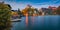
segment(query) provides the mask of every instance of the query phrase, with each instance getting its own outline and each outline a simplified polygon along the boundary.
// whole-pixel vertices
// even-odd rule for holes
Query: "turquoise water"
[[[28,19],[28,24],[26,24],[26,17],[22,17],[21,20],[22,18],[21,22],[13,22],[12,24],[13,28],[12,26],[11,30],[60,30],[60,16],[29,16]]]

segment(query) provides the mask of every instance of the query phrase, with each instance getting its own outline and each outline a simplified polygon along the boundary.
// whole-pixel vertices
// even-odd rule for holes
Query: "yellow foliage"
[[[11,15],[15,15],[19,13],[16,12],[11,12]]]

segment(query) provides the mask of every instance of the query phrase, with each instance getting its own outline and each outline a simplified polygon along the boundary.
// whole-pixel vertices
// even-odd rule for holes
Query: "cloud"
[[[0,1],[4,1],[5,0],[0,0]]]
[[[50,5],[31,5],[34,7],[39,9],[42,8],[46,8]]]
[[[58,4],[60,0],[53,0],[46,2],[41,2],[43,3],[40,2],[35,4],[40,5],[50,5],[57,4],[58,1]]]
[[[18,8],[22,10],[23,9],[25,8],[27,4],[32,4],[28,2],[29,3],[18,2],[20,3],[14,2],[5,2],[6,4],[10,4],[13,10],[18,10]]]
[[[46,2],[45,1],[43,2],[33,3],[35,2],[28,2],[30,1],[26,2],[22,1],[17,2],[19,1],[15,2],[17,0],[13,1],[15,0],[7,0],[9,1],[5,0],[0,0],[1,1],[5,1],[6,4],[10,4],[12,8],[12,9],[17,10],[19,7],[21,10],[25,8],[27,4],[29,4],[36,8],[38,8],[38,9],[43,7],[46,8],[49,6],[59,6],[60,4],[58,2],[57,4],[56,2],[60,1],[58,0],[54,0]],[[54,3],[55,3],[56,3],[55,5]]]
[[[60,0],[51,0],[53,1],[49,1],[49,2],[54,4],[60,1]]]

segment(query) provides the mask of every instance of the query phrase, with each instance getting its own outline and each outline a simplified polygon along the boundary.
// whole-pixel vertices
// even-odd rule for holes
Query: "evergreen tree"
[[[19,18],[21,18],[22,14],[22,13],[19,8],[18,11]]]

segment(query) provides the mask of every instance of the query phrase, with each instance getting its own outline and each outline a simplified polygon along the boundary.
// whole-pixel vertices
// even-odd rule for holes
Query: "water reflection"
[[[32,26],[34,26],[34,20],[35,14],[33,14],[33,16],[31,18],[32,22]]]
[[[26,14],[26,26],[28,26],[28,14]]]
[[[26,17],[22,17],[22,21],[16,24],[15,24],[14,28],[11,29],[18,30],[59,30],[60,28],[60,16],[30,16],[28,17],[27,15]]]

